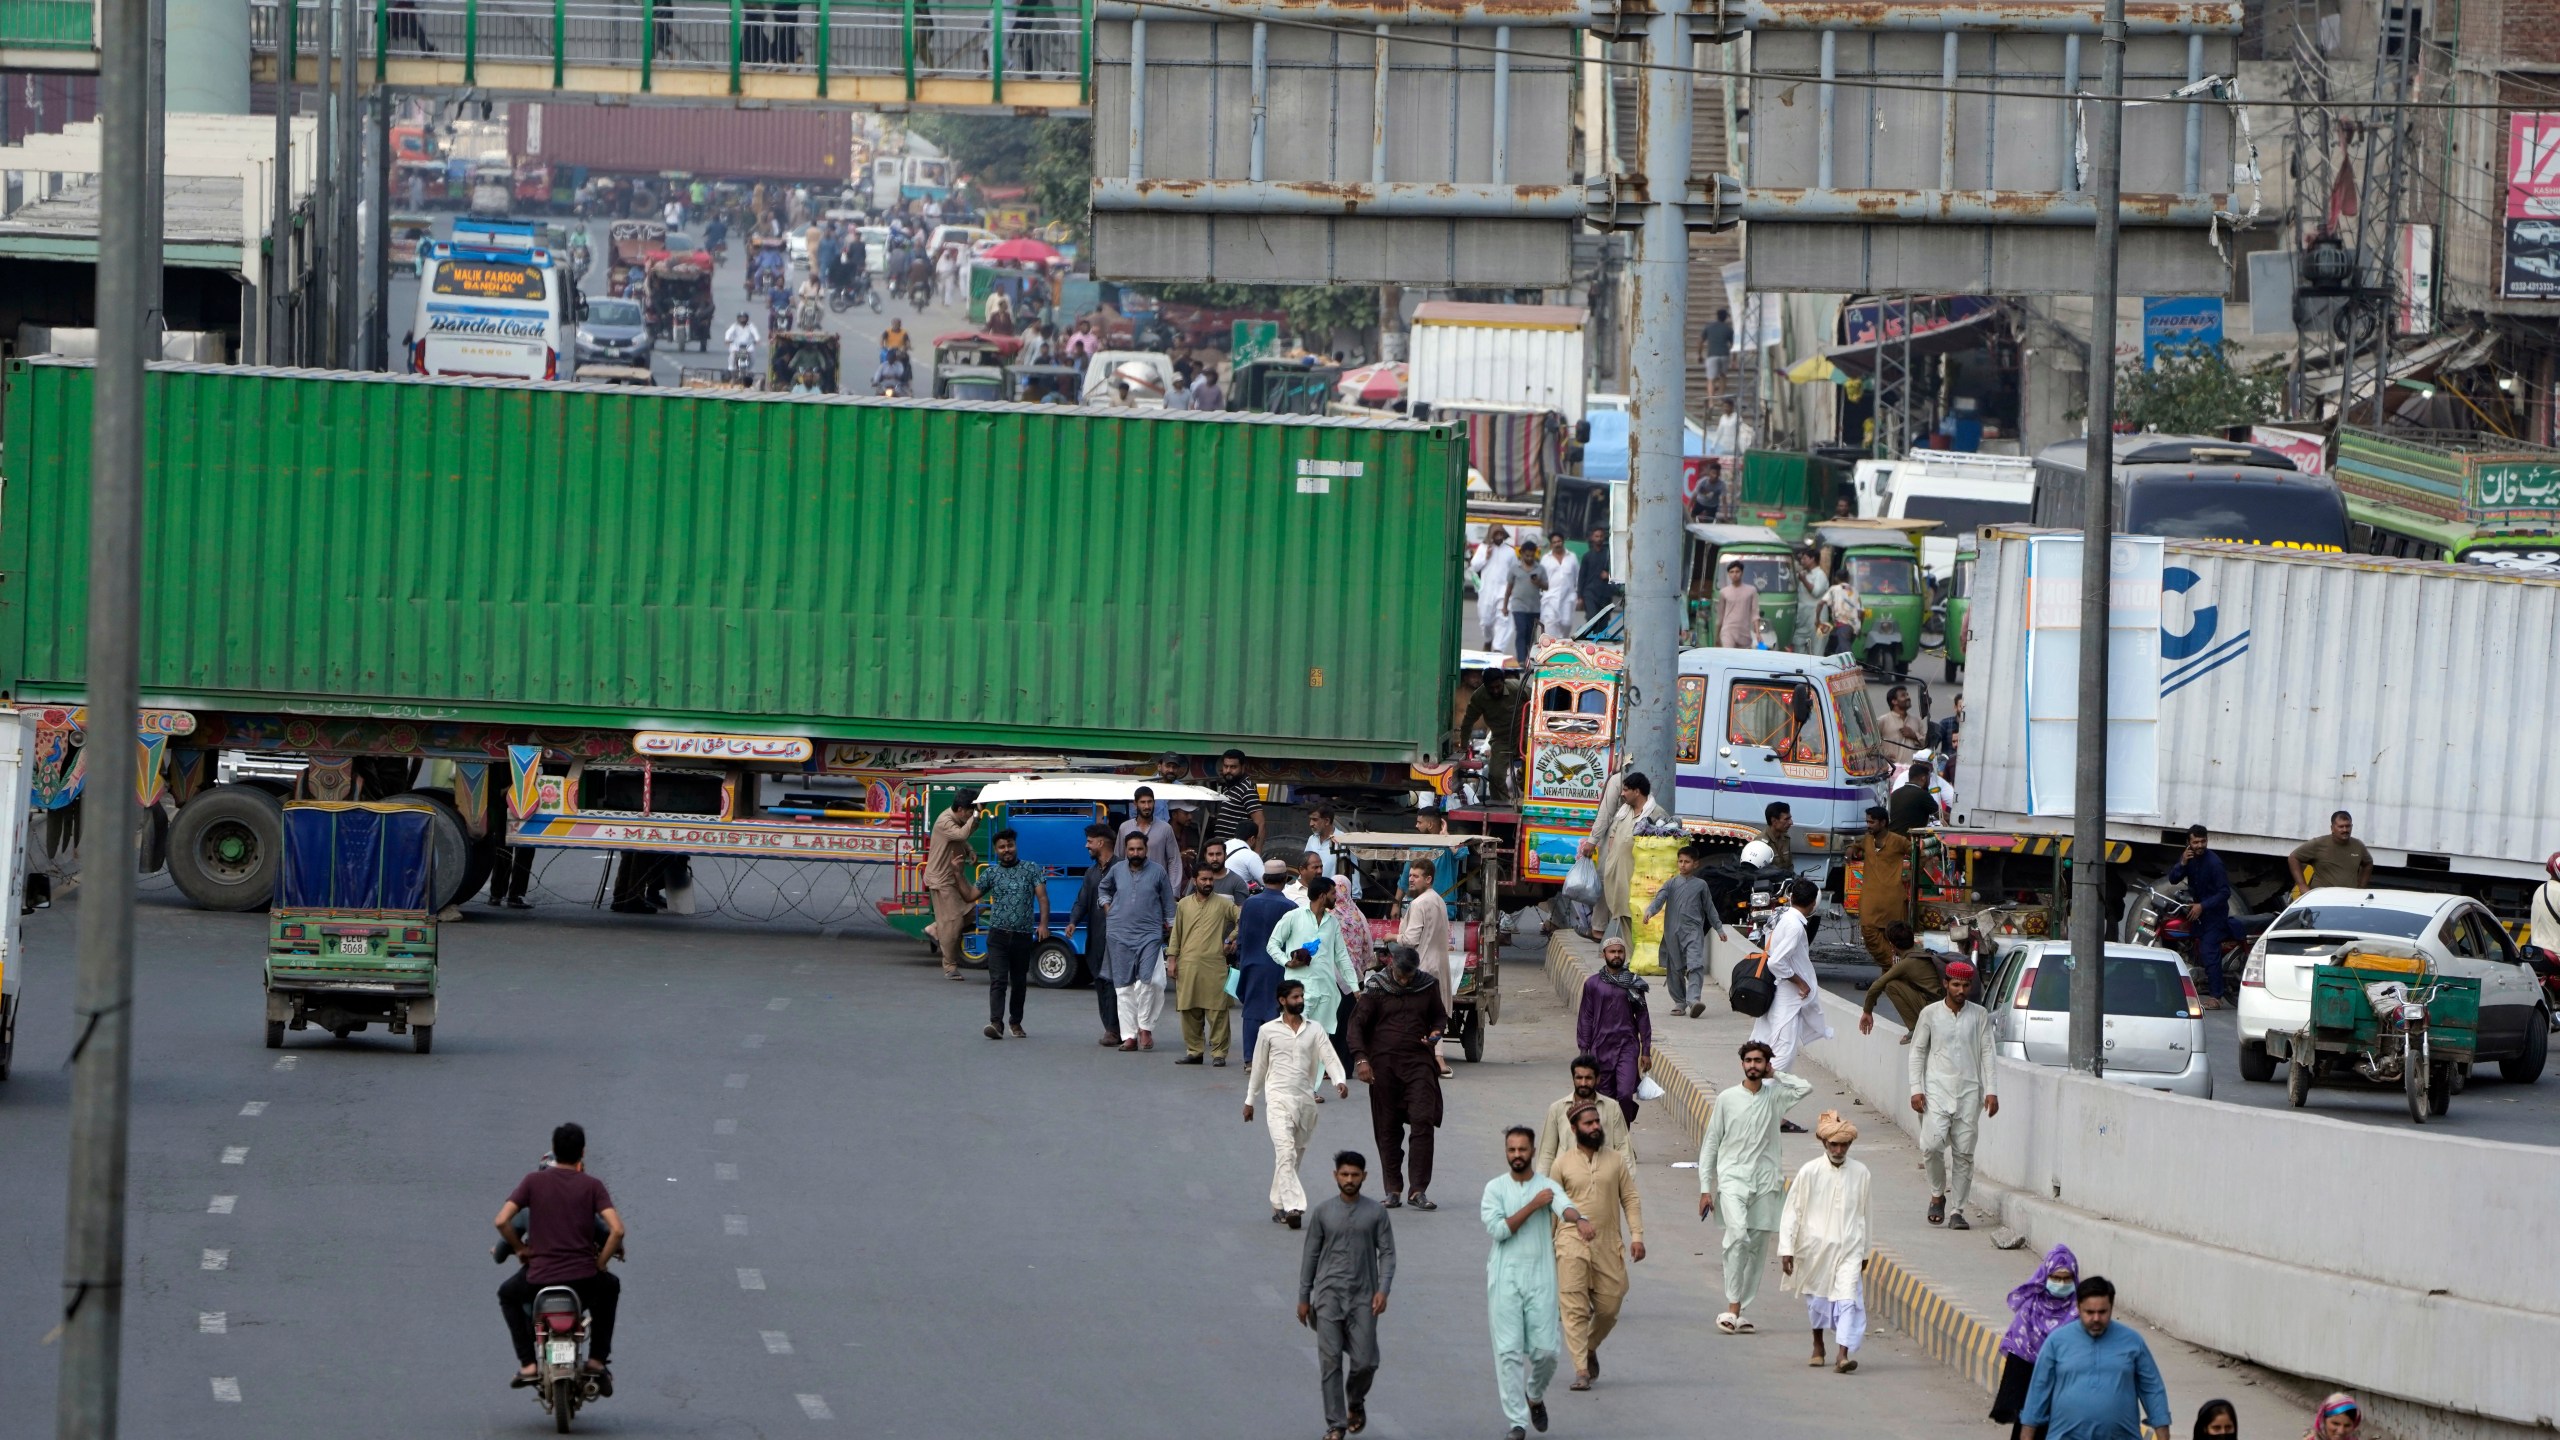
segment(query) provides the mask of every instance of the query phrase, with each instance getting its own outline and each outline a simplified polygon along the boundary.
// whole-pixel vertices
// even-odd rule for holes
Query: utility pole
[[[333,344],[334,363],[340,368],[357,369],[363,364],[358,349],[361,242],[358,217],[361,197],[359,136],[362,132],[356,97],[357,63],[363,50],[355,0],[337,0],[340,10],[340,69],[336,99],[338,146],[337,203],[332,239],[336,254],[333,312],[336,328]]]
[[[88,722],[85,860],[77,948],[69,1174],[56,1432],[58,1440],[110,1440],[117,1434],[131,1053],[132,968],[140,520],[145,412],[146,229],[153,0],[101,0],[99,242],[95,304],[97,358],[92,417],[85,667]]]
[[[146,360],[161,358],[160,335],[168,329],[165,312],[164,259],[165,208],[167,0],[151,0],[148,73],[146,167],[143,195],[146,210],[144,220],[144,279]]]
[[[291,363],[296,356],[292,340],[292,313],[288,285],[293,259],[291,130],[296,101],[296,69],[298,65],[297,5],[289,1],[278,6],[276,21],[278,27],[274,157],[271,169],[271,208],[265,281],[268,320],[262,359],[268,367]]]
[[[373,218],[363,244],[368,321],[364,331],[358,364],[365,369],[381,371],[391,369],[388,354],[388,269],[387,229],[390,206],[391,159],[388,135],[394,106],[391,94],[379,88],[367,97],[369,111],[366,191]]]
[[[2071,901],[2068,922],[2074,966],[2070,988],[2069,1061],[2072,1070],[2103,1075],[2106,821],[2113,443],[2120,217],[2123,83],[2126,40],[2125,0],[2106,0],[2101,32],[2102,76],[2089,155],[2096,222],[2088,385],[2088,443],[2084,505]]]
[[[315,183],[310,230],[311,284],[308,290],[305,365],[334,366],[333,267],[337,260],[334,219],[336,202],[333,76],[336,7],[331,0],[320,0],[315,84],[317,141]]]
[[[1627,687],[1624,765],[1647,776],[1668,810],[1675,789],[1674,718],[1682,624],[1683,436],[1689,261],[1687,200],[1691,170],[1694,84],[1689,12],[1683,6],[1661,6],[1645,17],[1638,155],[1648,190],[1630,276],[1630,533],[1625,594]]]

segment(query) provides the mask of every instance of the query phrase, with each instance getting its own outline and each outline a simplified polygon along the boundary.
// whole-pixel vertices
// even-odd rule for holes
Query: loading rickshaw
[[[1405,866],[1414,861],[1430,861],[1449,909],[1451,998],[1448,1035],[1470,1062],[1481,1062],[1487,1028],[1498,1021],[1500,1004],[1499,953],[1501,923],[1498,901],[1500,842],[1490,835],[1363,832],[1342,831],[1335,836],[1336,851],[1360,867],[1363,890],[1370,895],[1403,894]],[[1391,937],[1395,931],[1373,916],[1373,933]],[[1372,957],[1360,956],[1353,963],[1365,970]]]
[[[810,374],[818,394],[834,394],[840,391],[840,338],[832,333],[788,331],[771,336],[766,389],[787,392],[797,390],[801,373]]]
[[[995,335],[974,329],[937,336],[932,345],[931,397],[972,400],[1000,400],[1006,397],[1005,363],[1020,349],[1020,337]]]
[[[608,231],[608,273],[606,279],[606,294],[619,297],[627,294],[634,271],[644,272],[652,254],[664,251],[667,229],[663,222],[655,220],[622,220],[613,222]]]
[[[434,856],[437,810],[413,799],[370,802],[289,802],[283,806],[284,843],[280,873],[271,911],[264,971],[266,1048],[281,1048],[287,1029],[321,1028],[340,1039],[376,1024],[410,1037],[417,1054],[431,1051],[437,1012],[438,936]]]
[[[2359,937],[2313,968],[2311,1006],[2306,1026],[2285,1040],[2288,1102],[2295,1108],[2306,1107],[2313,1084],[2353,1077],[2403,1089],[2413,1123],[2447,1114],[2457,1078],[2476,1058],[2480,1005],[2480,980],[2435,973],[2424,951],[2403,941]]]
[[[1082,383],[1082,368],[1070,365],[1011,365],[1004,368],[1005,399],[1020,403],[1077,403]]]
[[[648,269],[647,302],[651,338],[681,348],[687,344],[706,351],[713,336],[712,278],[707,269],[686,261],[664,260],[653,263]]]

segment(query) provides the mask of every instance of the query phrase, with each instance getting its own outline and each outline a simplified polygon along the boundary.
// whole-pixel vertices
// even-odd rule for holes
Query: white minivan
[[[1938,521],[1939,528],[1922,538],[1923,569],[1942,580],[1951,575],[1959,542],[1973,536],[1980,526],[2029,523],[2034,493],[2034,464],[2028,457],[1918,449],[1898,459],[1860,461],[1852,475],[1860,516]]]

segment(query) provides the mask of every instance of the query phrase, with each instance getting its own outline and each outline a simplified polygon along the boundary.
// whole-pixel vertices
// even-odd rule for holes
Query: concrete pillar
[[[168,67],[166,103],[169,113],[246,115],[250,110],[250,63],[248,0],[166,0],[167,53],[183,60]]]

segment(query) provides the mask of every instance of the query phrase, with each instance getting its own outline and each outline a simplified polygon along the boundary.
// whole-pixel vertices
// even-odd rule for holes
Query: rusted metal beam
[[[1690,0],[1686,13],[1720,33],[1757,29],[1916,32],[2097,34],[2104,8],[2094,0],[1823,0]],[[1204,20],[1195,7],[1212,4],[1221,20],[1310,22],[1431,27],[1595,28],[1623,21],[1612,0],[1179,0],[1179,9],[1134,0],[1103,0],[1094,7],[1098,19]],[[2131,0],[2125,30],[2133,35],[2240,33],[2242,0]]]
[[[1897,224],[1918,222],[2089,227],[2096,222],[2095,203],[2084,193],[1967,190],[1873,189],[1799,189],[1764,187],[1744,191],[1740,215],[1746,220]],[[2228,202],[2228,196],[2127,193],[2117,209],[2122,225],[2149,227],[2205,227]]]
[[[1091,189],[1091,206],[1096,211],[1314,215],[1355,215],[1422,218],[1486,218],[1532,220],[1571,220],[1581,217],[1583,200],[1578,190],[1557,186],[1432,182],[1345,183],[1312,181],[1186,180],[1133,180],[1121,177],[1096,177]]]

